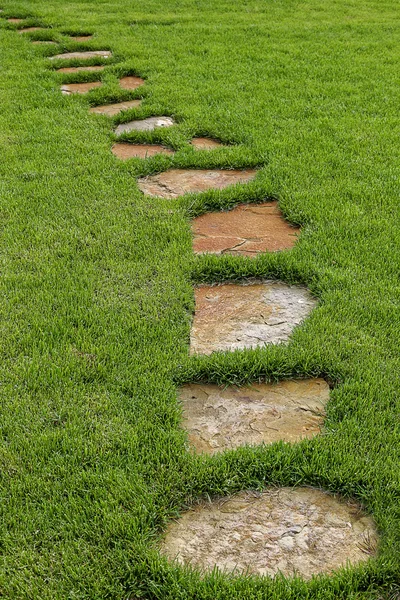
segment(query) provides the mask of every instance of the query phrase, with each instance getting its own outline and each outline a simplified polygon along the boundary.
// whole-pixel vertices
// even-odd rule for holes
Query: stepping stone
[[[223,147],[223,144],[217,140],[212,138],[202,137],[198,137],[200,138],[193,138],[190,143],[193,146],[197,149],[202,150],[211,150],[216,148]]]
[[[73,73],[83,71],[101,71],[105,69],[105,65],[100,65],[98,66],[91,66],[71,67],[66,67],[58,69],[57,68],[57,72],[69,73]]]
[[[49,57],[50,60],[56,60],[60,59],[65,60],[86,60],[94,58],[102,58],[106,59],[111,57],[112,53],[109,51],[88,51],[86,52],[72,52],[64,53]]]
[[[100,87],[102,84],[102,82],[85,82],[82,83],[65,84],[61,86],[61,90],[62,94],[67,95],[76,94],[84,94],[88,92],[93,89]]]
[[[92,107],[90,110],[91,113],[102,114],[109,116],[113,116],[121,112],[132,108],[136,108],[140,106],[142,100],[131,100],[133,101],[128,101],[115,104],[105,105]]]
[[[71,36],[71,40],[72,39],[77,42],[85,42],[91,39],[92,39],[93,36],[91,35],[86,35],[82,36]]]
[[[26,27],[28,28],[19,29],[17,32],[20,34],[36,31],[45,31],[46,29],[42,27]]]
[[[241,170],[225,170],[217,169],[213,170],[197,169],[171,169],[166,172],[144,178],[138,180],[138,185],[142,192],[150,196],[160,197],[168,199],[176,198],[186,193],[196,193],[203,192],[210,189],[223,189],[238,183],[246,183],[255,178],[257,171],[253,169]]]
[[[128,143],[116,143],[112,148],[113,154],[118,158],[122,160],[127,160],[131,158],[138,158],[145,159],[156,155],[163,154],[175,154],[172,150],[159,145],[132,144]]]
[[[268,444],[281,440],[288,442],[297,442],[304,438],[311,438],[319,433],[324,421],[326,403],[329,399],[329,385],[322,379],[284,381],[274,384],[255,384],[244,387],[231,386],[221,387],[211,384],[189,384],[182,387],[179,394],[183,407],[183,426],[187,430],[191,446],[197,451],[212,455],[217,452],[236,448],[246,444],[251,445]]]
[[[151,131],[157,128],[164,127],[170,127],[174,125],[174,121],[172,118],[163,116],[161,117],[151,117],[141,120],[136,120],[121,124],[117,127],[115,131],[116,135],[119,135],[123,133],[128,133],[132,131]]]
[[[119,80],[120,86],[122,89],[129,90],[134,90],[143,85],[145,82],[142,78],[138,77],[130,76],[126,76],[128,77],[124,77]]]
[[[49,45],[54,45],[57,43],[53,41],[41,40],[35,40],[31,42],[33,43],[31,44],[40,45],[44,45],[42,44]]]
[[[252,348],[287,341],[294,328],[308,316],[317,303],[306,288],[302,286],[292,286],[276,281],[266,281],[247,284],[202,285],[195,288],[196,308],[191,331],[190,353],[210,354],[215,351],[232,351],[237,349]]]
[[[378,538],[376,527],[372,518],[363,512],[361,506],[354,501],[346,501],[321,490],[305,487],[293,488],[283,487],[266,489],[263,493],[246,491],[210,502],[203,502],[184,513],[178,521],[174,520],[169,526],[161,547],[162,553],[172,560],[208,571],[218,568],[222,571],[272,576],[282,573],[286,576],[299,575],[308,580],[315,574],[331,572],[345,566],[349,563],[354,565],[366,561],[376,553]]]
[[[282,216],[276,202],[272,203],[240,205],[227,212],[213,212],[202,215],[193,220],[192,231],[194,235],[193,248],[195,253],[231,254],[253,256],[258,253],[267,251],[272,252],[292,248],[296,242],[298,229],[290,225]]]
[[[17,24],[22,22],[26,19],[16,18],[10,18],[6,20],[10,23],[12,23]]]

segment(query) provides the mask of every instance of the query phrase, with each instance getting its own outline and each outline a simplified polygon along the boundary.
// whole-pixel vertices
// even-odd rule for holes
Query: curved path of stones
[[[372,519],[364,514],[357,503],[343,500],[325,491],[303,487],[268,489],[262,493],[244,491],[230,497],[199,503],[169,527],[161,546],[161,552],[171,559],[210,571],[216,566],[223,570],[272,575],[281,572],[286,575],[299,574],[306,578],[320,572],[331,572],[341,566],[366,560],[374,553],[377,543],[377,532]],[[269,444],[280,440],[293,443],[320,434],[330,389],[323,379],[281,381],[276,384],[259,383],[246,387],[227,386],[223,388],[210,384],[186,384],[180,390],[184,424],[192,452],[212,454],[244,445]],[[195,288],[196,308],[191,331],[190,353],[207,355],[213,352],[251,348],[287,341],[294,328],[306,318],[317,304],[305,287],[264,280],[240,284],[201,285]],[[276,202],[238,205],[230,211],[203,214],[192,221],[194,253],[232,254],[253,257],[260,253],[287,250],[295,246],[298,230],[284,220]],[[256,170],[190,169],[170,169],[164,172],[138,180],[139,189],[148,196],[168,199],[249,182],[257,176]],[[158,154],[173,154],[173,150],[162,145],[130,143],[125,134],[175,126],[170,116],[153,116],[145,119],[124,122],[116,127],[114,134],[125,137],[113,145],[112,152],[119,159],[148,158]],[[59,73],[102,71],[112,55],[111,51],[91,50],[57,54],[50,57],[50,61],[79,61],[82,65],[59,67]],[[141,105],[140,98],[92,108],[89,112],[111,117]],[[60,86],[63,94],[84,94],[102,85],[101,80],[85,83],[70,83]],[[199,151],[211,151],[224,146],[217,139],[197,137],[189,143]],[[146,83],[136,75],[120,78],[120,89],[135,90]],[[40,27],[23,27],[24,19],[9,18],[8,22],[17,26],[20,34],[30,34],[45,29]],[[91,39],[91,34],[70,37],[80,43]],[[95,59],[103,64],[85,66],[85,61]],[[31,43],[57,44],[53,40],[35,40]]]

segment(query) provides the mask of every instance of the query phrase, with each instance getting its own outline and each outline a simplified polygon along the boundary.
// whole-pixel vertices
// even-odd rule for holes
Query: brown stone
[[[20,23],[24,21],[24,19],[18,18],[10,18],[6,20],[10,23],[16,24]]]
[[[84,82],[86,83],[81,83],[65,84],[61,86],[61,90],[63,94],[67,95],[74,94],[84,94],[88,92],[93,89],[100,87],[103,84],[100,82]]]
[[[32,41],[32,44],[39,45],[55,45],[56,43],[57,42],[46,40],[36,40]]]
[[[109,116],[113,116],[123,111],[134,108],[138,108],[141,104],[141,100],[131,100],[133,101],[128,101],[120,103],[107,105],[97,106],[91,108],[90,111],[92,113],[101,114]]]
[[[157,128],[164,127],[169,127],[175,124],[172,118],[163,116],[161,117],[150,117],[145,119],[132,121],[125,123],[119,125],[116,129],[115,134],[119,135],[123,133],[128,133],[132,131],[151,131]]]
[[[202,285],[195,288],[196,308],[191,331],[190,353],[210,354],[214,351],[232,351],[237,349],[252,348],[287,341],[295,326],[302,322],[316,305],[316,301],[304,286],[292,286],[276,281],[264,281],[248,284]]]
[[[49,57],[50,60],[56,60],[60,59],[65,60],[86,60],[96,58],[102,58],[106,59],[111,57],[112,53],[109,51],[89,51],[85,52],[72,52],[64,53],[56,55]]]
[[[39,30],[41,31],[45,31],[45,28],[39,27],[26,27],[28,28],[23,28],[18,30],[19,35],[20,34],[37,31]]]
[[[83,71],[90,71],[94,72],[97,71],[101,71],[105,69],[105,65],[101,65],[97,66],[93,66],[71,67],[66,67],[58,69],[57,68],[57,72],[69,73],[73,73]]]
[[[92,39],[93,36],[91,35],[84,35],[82,36],[71,36],[71,40],[72,39],[77,42],[85,42]]]
[[[116,143],[112,148],[113,154],[118,158],[122,160],[127,160],[131,158],[139,158],[144,159],[160,154],[173,154],[173,151],[169,149],[159,145],[132,144],[128,143]]]
[[[212,170],[200,169],[171,169],[165,172],[137,180],[140,190],[147,195],[171,199],[176,198],[186,193],[197,193],[212,189],[223,189],[229,186],[239,183],[245,183],[251,181],[256,175],[257,171],[253,169],[241,170],[226,170],[216,169]]]
[[[202,137],[198,137],[200,138],[193,138],[191,141],[191,145],[200,150],[211,150],[219,147],[223,147],[223,144],[217,140],[216,140],[212,138]]]
[[[187,431],[191,446],[198,452],[213,454],[219,451],[236,448],[246,444],[251,445],[268,444],[281,440],[288,442],[296,442],[304,438],[312,438],[320,432],[325,414],[325,406],[329,399],[329,386],[322,378],[308,380],[290,380],[272,384],[255,384],[243,387],[232,386],[222,387],[212,384],[187,384],[180,389],[180,399],[183,405],[184,427]]]
[[[180,519],[170,524],[161,546],[162,553],[172,560],[208,571],[216,567],[225,572],[249,573],[271,576],[281,573],[287,576],[299,575],[308,580],[317,573],[329,573],[347,565],[366,561],[376,553],[378,538],[376,527],[371,517],[366,515],[359,504],[338,498],[331,494],[314,488],[301,487],[297,488],[271,488],[261,493],[246,491],[211,502],[203,502],[183,514]]]
[[[125,77],[124,77],[119,80],[120,86],[122,89],[127,90],[134,90],[141,86],[145,83],[143,79],[139,77],[129,76]]]
[[[227,212],[213,212],[202,215],[193,220],[192,231],[194,235],[193,248],[196,253],[232,254],[253,256],[258,253],[267,251],[272,252],[291,248],[296,244],[298,228],[293,227],[283,218],[276,202],[272,203],[240,205]]]

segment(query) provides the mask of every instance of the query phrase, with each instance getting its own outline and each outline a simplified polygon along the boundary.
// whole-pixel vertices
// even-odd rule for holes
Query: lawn
[[[397,0],[236,0],[145,0],[0,0],[0,49],[1,403],[1,549],[0,596],[9,600],[203,600],[394,599],[400,588],[400,208],[399,197],[400,15]],[[318,486],[360,501],[377,522],[381,538],[378,555],[369,562],[310,580],[201,574],[166,562],[156,549],[167,524],[195,500],[247,489],[263,489],[272,484]],[[323,376],[333,385],[324,432],[319,437],[293,445],[281,443],[202,457],[189,453],[176,389],[185,382],[241,383],[311,376]],[[306,284],[320,303],[287,344],[190,358],[188,348],[196,282],[245,281],[254,277]],[[193,255],[189,219],[208,210],[276,197],[287,220],[303,227],[295,249],[251,258]],[[171,167],[259,168],[257,178],[250,185],[169,200],[144,197],[135,179]],[[124,119],[154,115],[174,116],[176,127],[128,135],[131,140],[166,143],[176,154],[121,162],[112,155],[113,128]],[[61,83],[98,79],[99,73],[60,74],[48,55],[87,48],[114,52],[100,76],[104,84],[83,97],[61,96]],[[111,119],[89,113],[89,106],[143,97],[142,107]],[[187,142],[195,135],[211,135],[229,145],[208,153],[196,153]],[[27,25],[44,25],[53,29],[19,36],[6,17],[23,17]],[[119,90],[118,77],[140,75],[147,84],[133,93]],[[79,44],[67,35],[94,33],[91,41]],[[59,46],[31,44],[31,39],[55,39]]]

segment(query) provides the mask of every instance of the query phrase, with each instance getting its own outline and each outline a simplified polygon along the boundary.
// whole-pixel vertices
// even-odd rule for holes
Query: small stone
[[[18,30],[17,33],[21,34],[30,32],[39,31],[45,31],[45,29],[41,27],[26,27],[28,28],[23,28]]]
[[[18,18],[10,18],[6,20],[10,23],[16,24],[20,23],[24,21],[24,19]]]
[[[71,40],[72,39],[77,42],[85,42],[92,39],[93,36],[91,35],[83,35],[81,36],[71,36]]]
[[[139,158],[144,159],[160,154],[173,154],[174,152],[169,149],[159,145],[153,145],[122,143],[116,143],[112,148],[113,154],[118,158],[122,160],[127,160],[131,158]]]
[[[94,58],[100,58],[107,59],[111,57],[112,53],[109,51],[88,51],[86,52],[72,52],[64,53],[49,57],[49,60],[59,60],[57,59],[66,60],[86,60]]]
[[[101,87],[102,83],[100,82],[86,82],[84,83],[65,84],[61,86],[61,90],[64,95],[79,94],[85,94],[93,89]]]
[[[32,41],[32,44],[37,45],[55,45],[56,43],[57,42],[46,40],[36,40]]]
[[[124,77],[119,80],[120,86],[122,89],[127,90],[134,90],[143,85],[145,82],[142,78],[138,77],[130,76],[126,76],[128,77]]]
[[[136,120],[121,124],[117,127],[115,132],[117,136],[123,133],[128,133],[132,131],[151,131],[157,128],[164,127],[170,127],[174,125],[174,121],[171,117],[151,117],[141,120]]]
[[[90,72],[101,71],[105,69],[105,65],[101,65],[97,66],[92,66],[70,67],[66,67],[58,69],[57,68],[57,72],[68,73],[72,73],[84,71]]]
[[[91,107],[90,111],[91,113],[102,114],[110,117],[120,113],[120,112],[134,108],[138,108],[141,104],[141,100],[131,100],[133,101],[128,101],[114,104]]]
[[[193,138],[191,141],[191,145],[200,150],[211,150],[216,148],[223,147],[223,144],[217,140],[212,138],[202,137],[198,137],[200,138]]]

